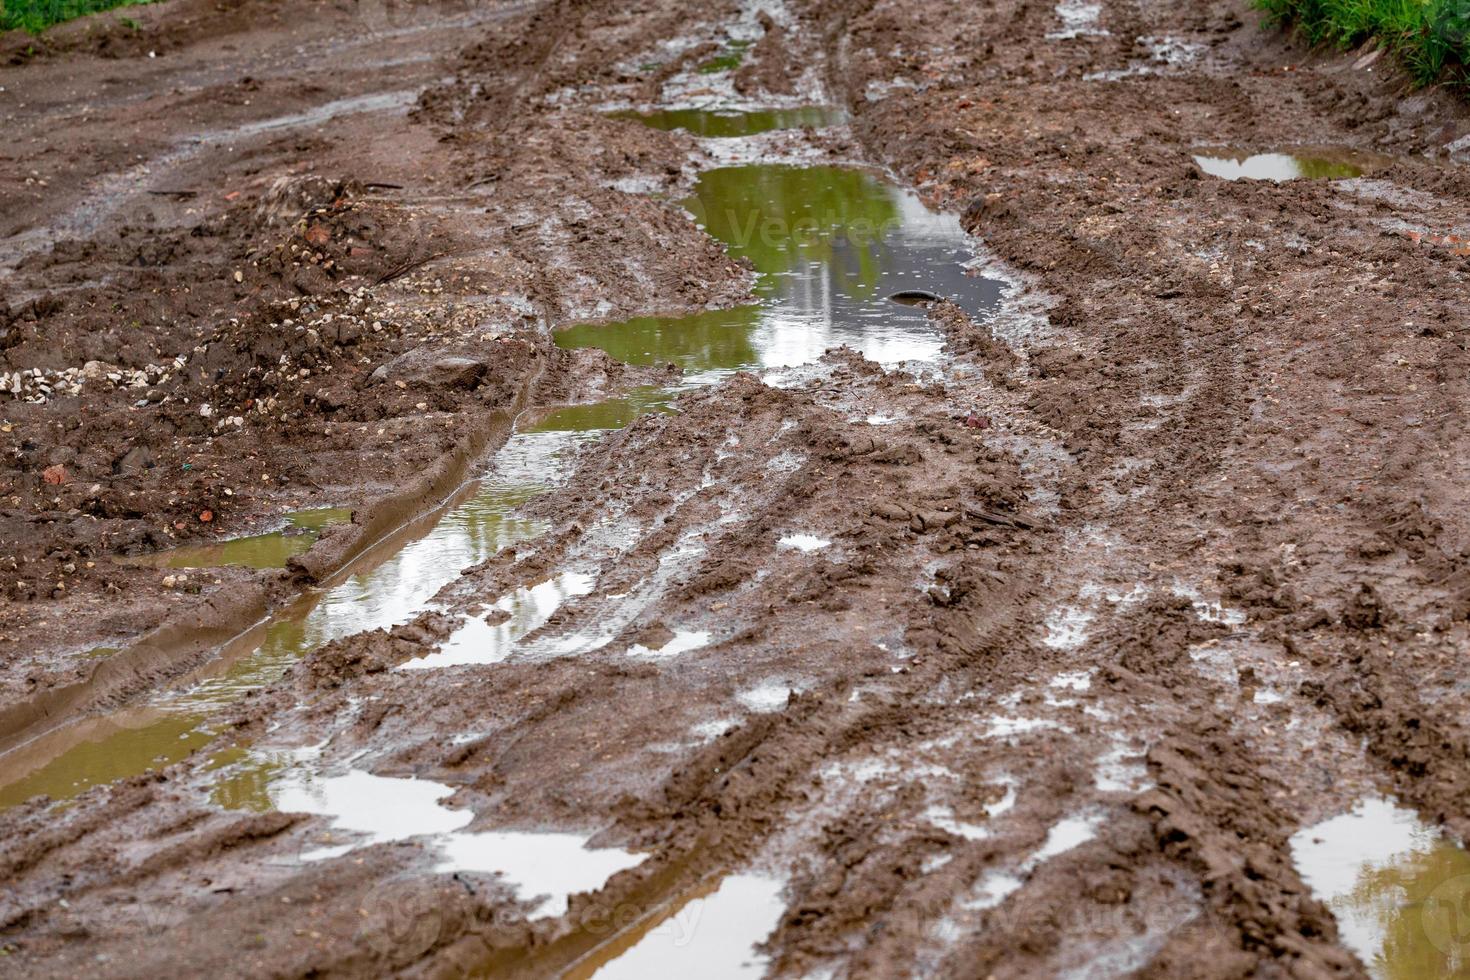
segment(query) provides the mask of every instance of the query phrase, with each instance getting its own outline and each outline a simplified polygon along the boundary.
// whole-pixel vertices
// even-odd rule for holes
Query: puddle
[[[562,407],[551,412],[525,428],[527,433],[559,432],[598,433],[604,431],[624,428],[642,415],[653,413],[672,413],[671,404],[675,396],[674,392],[666,388],[640,387],[621,397],[594,403]]]
[[[1022,887],[1024,883],[1020,878],[1007,872],[995,871],[986,874],[978,883],[972,896],[962,901],[959,906],[968,910],[985,910],[1000,904],[1005,898]]]
[[[922,308],[896,305],[887,296],[920,289],[951,298],[973,315],[983,314],[999,302],[1001,282],[969,274],[965,264],[972,259],[968,239],[954,216],[932,213],[913,195],[866,171],[828,166],[749,165],[706,170],[685,205],[710,234],[725,243],[732,257],[748,259],[758,272],[757,304],[673,318],[645,317],[607,325],[579,325],[557,332],[557,345],[567,348],[599,346],[615,358],[635,364],[676,363],[687,371],[686,384],[709,383],[736,371],[800,366],[818,360],[827,348],[845,345],[884,365],[936,359],[944,342]]]
[[[1101,793],[1140,793],[1152,786],[1142,754],[1126,745],[1119,745],[1111,749],[1097,759],[1094,784]]]
[[[934,826],[958,837],[973,841],[984,840],[992,835],[987,827],[957,819],[952,809],[945,806],[930,806],[923,814],[925,820]]]
[[[1100,21],[1102,10],[1102,4],[1088,0],[1063,0],[1055,6],[1055,12],[1062,25],[1060,30],[1049,32],[1046,37],[1052,40],[1067,40],[1090,36],[1108,36],[1108,31],[1100,26]]]
[[[87,789],[179,761],[213,738],[206,725],[214,712],[281,676],[294,661],[334,639],[407,621],[426,607],[429,599],[468,566],[485,560],[505,546],[536,536],[541,526],[515,516],[518,507],[556,485],[565,468],[567,455],[579,442],[597,436],[598,428],[580,429],[572,418],[543,418],[541,430],[515,434],[496,456],[489,472],[446,509],[423,519],[376,547],[333,586],[304,594],[266,623],[231,642],[200,674],[187,678],[145,706],[82,722],[45,735],[4,756],[4,775],[0,775],[0,810],[42,793],[60,801]]]
[[[567,971],[564,980],[642,980],[653,977],[698,977],[704,980],[765,976],[770,959],[754,949],[774,931],[785,911],[781,881],[757,875],[739,874],[705,885],[651,920],[617,939]]]
[[[1384,160],[1352,152],[1331,150],[1255,153],[1229,148],[1201,150],[1194,155],[1194,161],[1206,174],[1232,181],[1244,179],[1283,181],[1298,179],[1341,179],[1357,177],[1386,165]]]
[[[1029,871],[1047,860],[1071,850],[1094,838],[1098,826],[1101,822],[1101,816],[1097,814],[1064,818],[1051,827],[1042,846],[1023,866],[1023,870]]]
[[[714,740],[737,726],[738,721],[728,718],[720,718],[697,724],[690,730],[690,734],[696,739],[702,742]]]
[[[1055,722],[1045,719],[1018,717],[994,716],[987,721],[988,728],[981,737],[988,738],[1003,738],[1042,730],[1065,729]]]
[[[124,563],[171,569],[205,568],[232,565],[261,569],[283,568],[291,558],[307,551],[319,536],[322,529],[333,524],[351,523],[352,510],[343,508],[321,508],[287,514],[287,526],[279,531],[214,542],[188,545],[149,555],[126,559]]]
[[[200,728],[201,718],[193,715],[177,716],[152,714],[139,718],[98,719],[81,731],[50,762],[26,768],[28,744],[5,758],[7,769],[25,771],[25,775],[0,787],[0,811],[42,794],[57,800],[67,800],[91,787],[153,770],[182,759],[214,738],[212,733]]]
[[[708,631],[688,631],[674,630],[672,638],[659,647],[649,647],[642,644],[635,644],[629,647],[627,653],[634,656],[659,657],[668,657],[698,649],[708,645],[712,634]]]
[[[794,689],[784,681],[770,681],[737,693],[737,700],[752,712],[762,713],[777,711],[785,708]]]
[[[1091,689],[1092,681],[1091,673],[1087,671],[1057,673],[1048,683],[1049,687],[1060,689],[1069,690],[1076,692],[1085,692]]]
[[[773,131],[807,128],[819,129],[846,123],[846,113],[833,107],[821,106],[806,106],[793,108],[746,111],[719,109],[672,109],[646,112],[623,110],[608,114],[614,118],[634,120],[652,128],[664,131],[682,130],[701,138],[721,139],[745,137]]]
[[[813,535],[805,534],[792,534],[781,537],[778,541],[778,549],[796,550],[808,553],[824,549],[830,546],[831,542]]]
[[[1423,824],[1414,814],[1382,799],[1368,799],[1347,813],[1297,832],[1290,841],[1294,860],[1304,881],[1333,911],[1344,944],[1358,954],[1374,977],[1385,979],[1467,976],[1470,972],[1470,931],[1466,927],[1466,910],[1470,908],[1470,854],[1438,831]]]
[[[420,669],[500,662],[508,657],[518,640],[546,624],[558,608],[568,599],[590,593],[596,583],[592,575],[568,572],[533,586],[520,588],[496,601],[487,615],[469,619],[445,641],[440,650],[426,657],[403,664],[401,669]]]
[[[426,780],[384,777],[357,770],[338,776],[323,777],[294,774],[269,785],[266,790],[274,810],[308,813],[331,818],[333,831],[351,834],[353,841],[309,850],[299,856],[308,862],[334,858],[371,844],[420,838],[439,851],[435,872],[475,872],[500,874],[522,900],[541,898],[531,913],[532,918],[564,915],[570,894],[600,888],[613,874],[641,863],[643,856],[612,848],[587,849],[587,837],[578,834],[508,831],[471,832],[464,829],[473,819],[471,811],[449,808],[440,803],[455,791],[452,787]]]

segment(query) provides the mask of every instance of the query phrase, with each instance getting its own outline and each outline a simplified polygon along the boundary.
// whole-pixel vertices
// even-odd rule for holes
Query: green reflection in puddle
[[[149,711],[140,718],[120,718],[91,730],[78,730],[76,740],[45,763],[19,779],[0,788],[0,811],[42,794],[57,800],[67,800],[91,787],[142,773],[179,761],[210,741],[214,735],[201,727],[202,717],[195,715],[161,715]]]
[[[922,309],[890,303],[883,297],[900,290],[922,288],[952,298],[974,313],[998,300],[999,283],[967,275],[968,242],[954,217],[930,215],[914,197],[866,172],[842,168],[762,166],[724,168],[704,174],[688,206],[706,228],[759,272],[756,305],[674,319],[642,319],[629,328],[576,328],[557,337],[562,346],[604,345],[625,360],[644,364],[673,361],[695,372],[810,363],[826,348],[846,344],[883,363],[937,355],[941,343]],[[9,785],[0,790],[0,809],[40,792],[65,796],[181,758],[210,738],[201,726],[221,707],[278,678],[295,660],[335,639],[408,621],[465,568],[486,560],[502,548],[541,534],[542,525],[515,515],[518,507],[555,486],[576,444],[649,411],[665,410],[674,391],[646,388],[600,404],[574,406],[551,413],[510,438],[475,489],[447,510],[416,523],[370,551],[355,570],[330,587],[306,594],[261,627],[231,643],[182,693],[168,692],[126,718],[145,718],[127,729],[120,715],[88,728],[81,743],[75,728],[34,747],[24,764],[7,757]],[[262,806],[270,772],[240,763],[228,768],[220,799]],[[295,526],[308,535],[331,515],[298,515]],[[678,389],[710,379],[681,378]]]
[[[234,641],[183,690],[162,693],[147,706],[69,726],[27,745],[22,755],[9,755],[0,779],[0,811],[42,793],[63,800],[96,785],[108,783],[178,761],[213,738],[205,726],[215,712],[282,676],[297,660],[332,640],[410,620],[448,581],[507,546],[540,535],[544,525],[517,515],[518,508],[555,486],[564,458],[579,441],[666,404],[669,395],[651,387],[602,404],[576,406],[550,415],[528,431],[518,431],[496,455],[487,474],[454,505],[373,549],[359,567],[328,588],[306,593],[261,626]],[[219,805],[247,809],[270,808],[266,787],[285,763],[223,754],[214,794]],[[304,529],[335,519],[331,511],[295,515]]]
[[[701,226],[725,244],[732,255],[750,260],[758,272],[770,276],[788,273],[806,263],[821,263],[837,278],[832,291],[854,295],[870,295],[877,286],[887,236],[901,224],[899,198],[895,188],[865,171],[836,167],[752,165],[714,169],[702,175],[694,196],[684,202]],[[855,265],[836,261],[840,250],[856,259]],[[774,283],[763,282],[766,293],[776,290]]]
[[[629,364],[650,365],[672,362],[689,371],[717,369],[734,370],[759,363],[759,356],[752,338],[761,316],[760,306],[744,306],[731,309],[706,311],[680,318],[641,317],[619,322],[614,326],[582,324],[559,331],[556,337],[557,344],[563,348],[600,347],[617,359]]]
[[[642,317],[614,324],[578,325],[557,332],[557,345],[567,348],[597,346],[624,362],[647,365],[673,362],[691,374],[684,386],[710,381],[736,370],[791,366],[813,362],[828,348],[845,345],[882,364],[935,358],[943,344],[923,308],[889,303],[885,296],[920,289],[953,299],[971,313],[982,313],[999,299],[1000,283],[968,274],[969,244],[955,217],[930,213],[913,195],[867,171],[841,167],[758,164],[713,169],[702,174],[691,197],[682,202],[707,232],[723,243],[732,256],[749,261],[758,274],[755,305],[677,317]]]
[[[697,71],[702,74],[715,74],[736,69],[740,66],[748,49],[752,46],[753,42],[748,40],[733,40],[726,43],[726,51],[722,54],[707,60],[699,65]]]
[[[1194,155],[1195,162],[1206,174],[1228,180],[1254,179],[1279,182],[1297,179],[1342,179],[1358,177],[1383,165],[1383,160],[1345,151],[1308,151],[1253,153],[1229,148],[1201,150]]]
[[[807,128],[822,128],[845,122],[845,113],[833,108],[822,106],[807,106],[784,109],[742,111],[711,109],[672,109],[643,113],[632,109],[609,113],[614,118],[634,120],[652,128],[664,131],[682,130],[701,138],[719,139],[744,137],[772,131]]]
[[[754,292],[765,305],[775,304],[808,276],[794,274],[818,266],[824,292],[869,299],[876,293],[883,256],[883,236],[900,223],[899,205],[892,188],[868,173],[847,168],[752,165],[710,170],[700,177],[694,196],[683,202],[707,232],[724,243],[731,255],[749,260],[761,275]],[[672,362],[690,372],[730,372],[763,364],[757,333],[765,313],[761,304],[673,317],[641,317],[611,325],[578,325],[558,332],[556,342],[564,348],[595,346],[628,363],[645,365]],[[855,261],[837,262],[838,250]]]
[[[335,587],[310,596],[268,623],[255,650],[218,675],[204,680],[170,701],[174,708],[221,708],[248,692],[278,680],[295,661],[328,642],[361,631],[405,622],[419,611],[431,595],[466,567],[485,559],[507,545],[539,534],[539,524],[511,516],[511,512],[543,491],[540,487],[485,487],[445,515],[427,535],[412,542],[383,563],[354,574]]]
[[[128,563],[171,569],[209,568],[233,565],[261,569],[285,567],[289,559],[308,550],[317,539],[322,529],[330,525],[351,522],[352,510],[343,508],[320,508],[293,513],[287,516],[287,527],[278,531],[210,543],[186,545],[163,552],[131,559]]]
[[[213,779],[210,791],[210,800],[221,808],[259,813],[271,812],[275,807],[268,790],[273,780],[287,767],[287,763],[273,758],[258,756],[245,747],[232,747],[216,754],[205,769],[219,771],[219,775]]]
[[[675,395],[666,388],[642,387],[633,390],[623,397],[595,403],[569,406],[554,410],[525,429],[529,433],[560,432],[596,433],[623,428],[642,415],[654,412],[672,413],[670,405]]]
[[[1449,838],[1419,821],[1412,813],[1383,800],[1367,800],[1348,813],[1299,832],[1292,840],[1293,855],[1304,880],[1335,914],[1344,944],[1355,951],[1378,980],[1419,980],[1470,976],[1470,853]]]

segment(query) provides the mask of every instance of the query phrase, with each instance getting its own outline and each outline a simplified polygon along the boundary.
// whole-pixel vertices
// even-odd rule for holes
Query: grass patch
[[[150,0],[0,0],[0,31],[20,29],[36,34],[55,24],[82,16],[122,6],[133,6],[154,1]]]
[[[1470,64],[1470,0],[1253,0],[1255,6],[1267,14],[1268,20],[1282,26],[1295,26],[1311,44],[1331,43],[1348,49],[1375,37],[1397,55],[1417,83],[1422,85],[1444,80],[1466,85],[1466,69]]]

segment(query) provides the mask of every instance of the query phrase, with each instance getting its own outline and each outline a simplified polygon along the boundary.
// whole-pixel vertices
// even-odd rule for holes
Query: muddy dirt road
[[[1412,93],[1374,51],[1313,56],[1234,3],[855,0],[294,4],[169,2],[69,24],[39,53],[5,37],[0,75],[0,444],[0,951],[5,975],[826,976],[1456,976],[1466,969],[1470,763],[1467,299],[1470,115],[1443,92]]]

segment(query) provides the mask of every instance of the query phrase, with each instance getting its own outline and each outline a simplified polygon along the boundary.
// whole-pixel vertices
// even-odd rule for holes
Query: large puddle
[[[1414,814],[1382,799],[1369,799],[1347,813],[1297,832],[1290,844],[1301,877],[1334,912],[1344,944],[1358,954],[1374,977],[1384,980],[1414,980],[1470,976],[1470,853],[1436,830],[1423,824]]]
[[[680,317],[644,317],[609,325],[579,325],[558,332],[557,344],[569,348],[597,346],[624,361],[637,364],[676,363],[686,371],[688,383],[707,383],[735,371],[801,366],[817,360],[829,348],[845,345],[886,366],[935,360],[944,345],[923,307],[889,300],[893,294],[920,291],[951,299],[973,315],[995,307],[1002,284],[971,273],[972,252],[956,217],[929,211],[916,196],[866,171],[829,166],[748,165],[706,171],[685,204],[701,226],[726,245],[731,255],[749,260],[759,274],[756,304]]]

